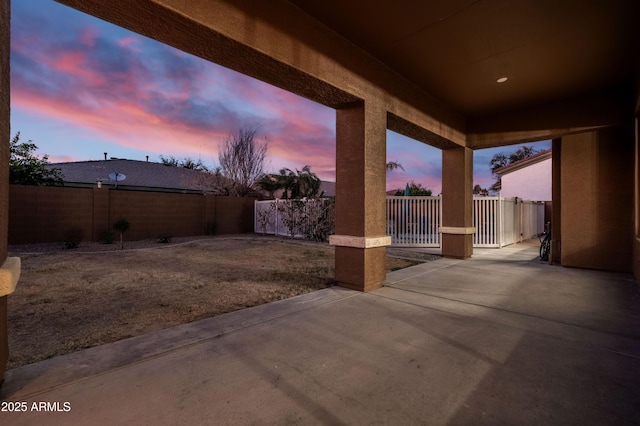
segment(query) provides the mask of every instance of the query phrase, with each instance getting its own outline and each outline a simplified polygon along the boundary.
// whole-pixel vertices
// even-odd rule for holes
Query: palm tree
[[[282,188],[279,180],[279,176],[270,174],[265,174],[258,180],[257,184],[258,188],[259,188],[269,193],[269,198],[275,198],[275,192]]]
[[[288,168],[282,168],[277,175],[264,175],[260,180],[258,184],[260,188],[270,193],[271,197],[279,189],[283,190],[282,199],[288,199],[309,198],[318,196],[320,189],[321,181],[316,174],[312,172],[309,165],[305,165],[301,170],[296,169],[295,172]]]
[[[509,164],[509,159],[504,153],[500,152],[500,153],[495,154],[490,161],[491,172],[495,174],[495,170],[496,170]]]
[[[402,165],[398,162],[394,161],[390,161],[386,163],[386,170],[388,171],[392,171],[399,168],[405,171],[405,170]]]
[[[283,168],[279,171],[279,175],[277,176],[278,182],[280,189],[283,189],[283,199],[294,198],[293,194],[295,186],[296,175],[293,171],[287,168]]]
[[[311,172],[309,165],[305,165],[302,170],[296,170],[297,176],[296,175],[295,196],[292,198],[302,198],[306,197],[309,198],[314,197],[318,195],[320,189],[321,181],[315,173]]]
[[[509,164],[528,158],[536,154],[538,152],[531,146],[522,146],[517,150],[509,156]]]
[[[508,156],[501,152],[494,155],[490,161],[491,172],[495,175],[496,180],[490,189],[497,192],[501,189],[501,178],[495,174],[496,170],[500,168],[521,160],[526,159],[538,153],[532,146],[523,146]]]

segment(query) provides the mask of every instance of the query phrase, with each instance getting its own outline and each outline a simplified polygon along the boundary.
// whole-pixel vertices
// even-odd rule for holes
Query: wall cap
[[[391,245],[391,236],[369,237],[362,237],[343,235],[331,235],[329,238],[330,245],[337,246],[360,248],[368,249],[369,248],[382,247]]]
[[[441,227],[439,231],[443,234],[469,235],[476,233],[476,228],[474,227]]]

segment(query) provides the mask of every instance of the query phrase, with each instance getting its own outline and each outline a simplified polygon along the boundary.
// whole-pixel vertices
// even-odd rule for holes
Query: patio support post
[[[10,1],[0,1],[0,266],[4,264],[7,256],[8,228],[9,170],[10,112],[10,87],[9,74],[10,42]],[[9,354],[7,328],[7,294],[0,294],[0,383],[1,385]],[[0,285],[2,280],[2,272],[0,267]]]
[[[442,157],[443,166],[442,177],[442,252],[444,257],[465,259],[471,257],[473,250],[473,243],[472,236],[475,231],[473,227],[473,197],[472,193],[473,183],[473,153],[471,149],[463,147],[443,150]]]
[[[550,258],[549,262],[561,263],[561,240],[562,230],[561,215],[562,207],[561,184],[562,144],[562,138],[552,139],[552,215],[551,219],[552,233]]]
[[[385,235],[386,207],[386,110],[379,105],[368,102],[360,102],[337,110],[336,127],[336,235],[330,237],[330,243],[335,246],[335,278],[340,286],[361,291],[368,291],[381,287],[386,277],[386,245],[391,244],[391,237]]]

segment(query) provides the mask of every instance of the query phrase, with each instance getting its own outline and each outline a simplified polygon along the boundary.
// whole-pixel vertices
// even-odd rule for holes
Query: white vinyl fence
[[[440,247],[441,205],[440,197],[424,196],[387,196],[387,226],[386,233],[392,237],[392,245],[416,246],[425,247]]]
[[[498,248],[535,237],[544,230],[544,203],[527,201],[516,198],[488,197],[474,197],[473,202],[473,225],[476,229],[473,238],[473,247],[493,247]],[[331,200],[322,199],[318,200],[279,200],[255,201],[255,232],[277,235],[319,239],[317,235],[327,235],[333,233],[333,205]],[[388,196],[386,202],[387,220],[386,233],[392,237],[392,246],[421,247],[441,247],[442,205],[441,197],[418,197]]]
[[[472,238],[474,247],[501,247],[523,241],[534,237],[544,231],[544,202],[524,201],[518,198],[486,197],[476,197],[473,204],[473,226],[477,229]]]

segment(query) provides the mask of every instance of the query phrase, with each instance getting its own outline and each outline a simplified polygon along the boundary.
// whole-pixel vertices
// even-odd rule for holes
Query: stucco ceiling
[[[640,0],[432,0],[428,1],[412,0],[289,0],[297,7],[468,117],[480,117],[541,104],[619,85],[635,83],[638,73]],[[509,79],[503,83],[496,83],[501,76]]]

